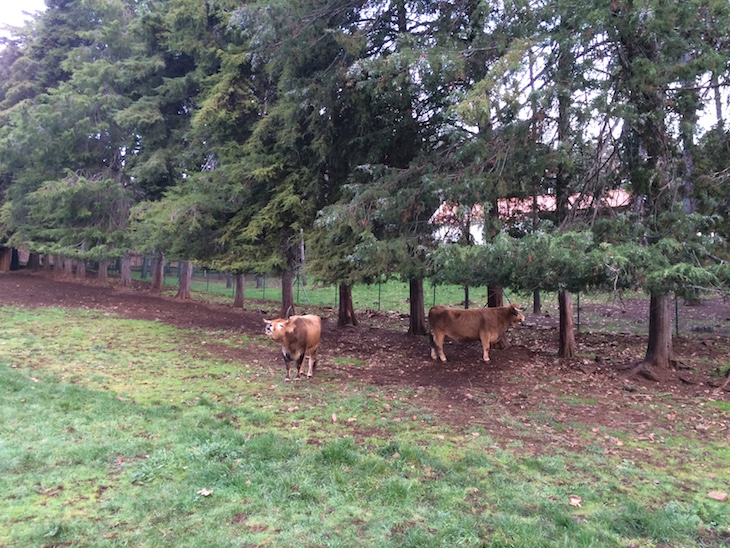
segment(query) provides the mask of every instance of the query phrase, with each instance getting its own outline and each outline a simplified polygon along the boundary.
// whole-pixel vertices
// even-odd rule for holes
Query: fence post
[[[580,292],[576,292],[577,304],[577,331],[580,332]]]
[[[266,273],[264,273],[263,278],[262,298],[262,300],[265,300],[266,279]]]
[[[381,294],[382,282],[383,281],[379,280],[378,287],[378,311],[382,310],[381,309]]]
[[[436,306],[436,284],[433,284],[433,305],[431,306]]]

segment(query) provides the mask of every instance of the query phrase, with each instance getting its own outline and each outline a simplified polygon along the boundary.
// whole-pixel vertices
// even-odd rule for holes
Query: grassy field
[[[588,428],[582,446],[555,446],[538,455],[524,455],[520,442],[495,439],[483,431],[457,430],[427,412],[409,386],[363,386],[319,371],[316,384],[283,384],[280,368],[197,353],[205,345],[231,346],[272,344],[257,335],[249,338],[222,332],[184,331],[158,323],[127,320],[89,310],[0,308],[0,546],[483,546],[722,546],[730,534],[728,504],[708,499],[707,494],[730,479],[730,450],[726,443],[701,441],[679,428],[658,442],[633,440],[625,431],[610,432],[612,436],[645,452],[641,463],[612,455],[596,444]],[[496,412],[486,400],[478,413],[529,436],[526,426]],[[537,411],[549,422],[552,411],[547,400]]]

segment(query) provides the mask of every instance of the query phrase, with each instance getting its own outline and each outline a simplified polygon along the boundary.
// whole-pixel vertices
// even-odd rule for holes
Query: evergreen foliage
[[[0,50],[0,241],[37,252],[100,260],[149,251],[234,272],[268,272],[292,276],[302,268],[301,242],[306,246],[306,273],[343,285],[396,277],[416,283],[430,275],[436,282],[569,291],[641,288],[658,297],[672,293],[694,300],[704,291],[727,291],[730,224],[729,141],[724,119],[730,55],[730,6],[721,0],[692,0],[680,3],[611,1],[520,3],[331,0],[214,1],[49,0],[47,10],[7,39]],[[435,214],[444,203],[454,208],[455,242],[437,242]],[[500,219],[499,201],[510,198],[532,201],[522,214]],[[611,210],[599,201],[615,188],[629,192],[631,203]],[[705,118],[714,110],[715,126],[702,134],[698,121],[703,109]],[[473,224],[482,223],[484,245],[472,239]],[[535,210],[545,196],[555,200],[553,209]]]

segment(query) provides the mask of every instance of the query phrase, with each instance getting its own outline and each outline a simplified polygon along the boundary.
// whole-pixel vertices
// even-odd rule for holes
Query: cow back
[[[304,315],[300,316],[294,316],[290,317],[289,322],[293,325],[287,336],[287,341],[296,346],[297,349],[301,349],[308,354],[317,348],[320,342],[321,334],[321,318],[316,315]]]

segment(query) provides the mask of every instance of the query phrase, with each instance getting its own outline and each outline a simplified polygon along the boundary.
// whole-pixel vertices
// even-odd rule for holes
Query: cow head
[[[523,323],[525,318],[522,312],[516,304],[511,304],[511,315],[510,319],[512,324]]]
[[[280,340],[284,336],[290,320],[278,318],[271,320],[264,319],[265,325],[265,334],[271,338],[275,340]]]

